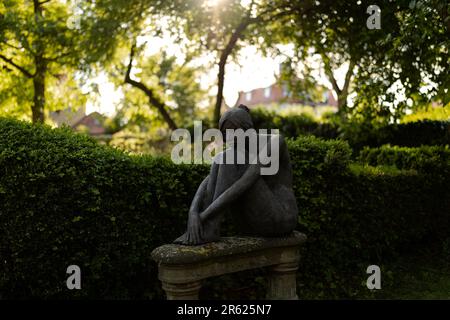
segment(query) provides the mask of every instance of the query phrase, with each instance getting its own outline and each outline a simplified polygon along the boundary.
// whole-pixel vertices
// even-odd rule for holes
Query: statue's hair
[[[219,128],[222,132],[223,127],[226,122],[231,122],[235,128],[241,128],[245,130],[253,128],[253,124],[249,108],[242,104],[237,107],[232,108],[225,112],[221,117],[219,121]]]
[[[248,112],[249,113],[250,113],[250,109],[246,106],[244,104],[240,104],[237,108],[243,109],[244,110]]]

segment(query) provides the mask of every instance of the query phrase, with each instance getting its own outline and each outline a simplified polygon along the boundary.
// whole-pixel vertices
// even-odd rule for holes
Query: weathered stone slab
[[[272,238],[248,237],[224,237],[219,241],[196,246],[192,246],[173,244],[166,244],[155,249],[152,253],[152,257],[155,261],[166,264],[186,264],[204,261],[216,257],[223,257],[232,255],[243,254],[271,248],[297,246],[301,244],[306,240],[306,236],[298,231],[294,231],[291,236]]]
[[[219,241],[196,246],[189,246],[173,244],[164,245],[155,249],[152,253],[152,257],[159,265],[159,277],[167,294],[168,299],[197,299],[202,280],[211,277],[241,271],[264,267],[271,267],[272,274],[269,280],[269,290],[267,297],[273,299],[296,299],[296,272],[299,261],[299,247],[307,239],[304,234],[295,231],[292,235],[284,237],[274,238],[244,237],[224,237]]]

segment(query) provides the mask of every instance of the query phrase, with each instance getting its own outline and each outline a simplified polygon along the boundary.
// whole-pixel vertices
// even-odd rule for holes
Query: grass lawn
[[[450,261],[449,257],[441,253],[432,253],[428,250],[422,249],[420,251],[400,258],[394,263],[387,266],[389,277],[383,287],[383,275],[382,278],[382,289],[375,294],[375,297],[381,299],[450,299]]]
[[[365,273],[361,273],[361,286],[355,296],[351,297],[345,296],[340,297],[332,294],[328,295],[317,294],[313,287],[311,291],[299,292],[300,299],[312,300],[321,299],[404,299],[450,299],[450,254],[446,254],[449,250],[443,250],[435,245],[427,246],[421,245],[415,247],[415,252],[402,251],[402,255],[393,261],[381,265],[381,290],[368,290],[365,285]],[[206,281],[201,293],[203,299],[265,299],[267,273],[261,270],[256,271],[248,271],[237,274],[226,275]]]

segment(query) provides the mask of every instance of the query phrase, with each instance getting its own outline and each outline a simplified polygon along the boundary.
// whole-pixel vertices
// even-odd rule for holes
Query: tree
[[[450,42],[450,19],[449,15],[450,4],[436,0],[420,0],[416,1],[398,1],[391,14],[394,28],[391,27],[378,38],[368,55],[363,56],[360,63],[361,67],[355,77],[355,87],[360,88],[360,93],[356,96],[355,107],[352,111],[353,116],[361,116],[367,119],[373,119],[393,121],[399,121],[407,110],[416,110],[422,108],[426,108],[433,102],[439,103],[445,107],[450,101],[450,79],[448,75],[450,64],[449,46]]]
[[[194,5],[187,11],[183,15],[186,33],[189,38],[199,43],[201,47],[207,51],[212,52],[215,56],[215,63],[218,69],[217,76],[217,88],[216,97],[213,114],[213,123],[217,123],[220,117],[220,113],[223,103],[223,93],[225,82],[225,76],[226,66],[230,59],[236,55],[243,43],[238,42],[245,39],[247,44],[255,43],[260,30],[256,26],[264,27],[273,21],[278,21],[284,17],[288,16],[290,12],[284,4],[282,5],[273,1],[258,0],[247,1],[247,4],[240,0],[219,0],[216,5],[210,5],[206,2],[201,2],[196,6]],[[206,34],[204,30],[208,30]]]
[[[310,76],[313,69],[321,69],[331,84],[337,96],[338,107],[341,114],[346,114],[347,100],[350,90],[351,81],[361,57],[365,52],[363,48],[365,42],[370,42],[373,34],[369,34],[366,29],[366,20],[368,16],[365,13],[366,7],[358,0],[359,5],[349,1],[336,1],[323,0],[319,1],[307,1],[299,2],[279,1],[292,10],[291,19],[284,24],[274,23],[277,35],[274,39],[266,39],[269,45],[280,43],[293,43],[295,55],[286,61],[293,65],[285,71],[298,72],[301,65],[302,78],[305,82],[314,80]],[[336,76],[336,70],[347,65],[344,83],[339,86]]]
[[[0,6],[0,69],[4,78],[0,86],[0,96],[4,97],[3,107],[11,113],[15,107],[25,111],[23,106],[28,106],[31,110],[33,122],[44,122],[45,110],[57,107],[48,103],[53,97],[47,93],[56,91],[60,85],[66,85],[66,91],[77,91],[81,95],[80,90],[72,88],[81,86],[73,84],[81,75],[88,76],[101,64],[106,65],[116,49],[118,43],[135,31],[149,12],[156,12],[164,8],[168,12],[175,9],[180,2],[130,0],[126,1],[98,0],[74,1],[40,0],[5,0]],[[77,102],[84,99],[72,99]],[[66,99],[65,103],[71,103]]]
[[[133,0],[125,2],[119,2],[108,0],[103,0],[92,7],[86,7],[94,17],[91,30],[99,29],[99,26],[110,26],[117,31],[112,41],[104,43],[103,57],[98,65],[101,70],[109,70],[115,77],[120,70],[122,66],[124,48],[128,47],[130,42],[133,42],[129,51],[127,65],[122,80],[145,94],[151,107],[155,108],[172,131],[178,127],[166,99],[171,100],[165,93],[165,89],[173,91],[172,98],[177,94],[177,111],[184,109],[181,102],[182,98],[179,94],[179,86],[161,81],[154,83],[154,81],[145,82],[156,77],[160,80],[167,75],[172,67],[178,69],[173,60],[163,58],[166,75],[140,73],[140,79],[133,78],[133,65],[138,62],[140,67],[144,67],[146,72],[160,72],[164,69],[148,68],[153,59],[145,61],[137,56],[144,46],[138,48],[135,41],[139,36],[159,35],[162,31],[161,26],[157,23],[158,19],[177,16],[191,5],[191,1],[167,1],[155,0],[151,1]],[[179,69],[180,79],[171,79],[178,81],[192,71],[188,68]],[[183,89],[190,90],[190,86],[195,85],[195,81],[188,84],[182,85]],[[194,96],[190,93],[186,95],[188,99]],[[100,27],[101,32],[110,28]],[[96,33],[91,31],[91,35]],[[118,85],[117,81],[112,80]]]
[[[149,87],[142,82],[134,80],[130,77],[133,61],[135,54],[136,46],[134,43],[131,48],[129,62],[125,76],[125,82],[139,89],[146,94],[149,100],[150,104],[154,106],[158,110],[165,121],[168,125],[170,129],[174,130],[178,128],[174,121],[170,115],[167,111],[167,107],[164,101],[157,96],[153,89]]]
[[[46,103],[46,95],[48,91],[49,75],[59,79],[56,85],[60,85],[66,77],[67,66],[76,64],[77,51],[75,43],[78,35],[76,31],[69,28],[66,22],[70,14],[67,5],[54,1],[35,0],[31,1],[5,0],[0,8],[0,60],[2,64],[2,76],[5,80],[1,88],[3,96],[9,95],[5,91],[13,91],[16,97],[24,96],[19,103],[29,105],[32,115],[32,122],[43,122]],[[26,92],[17,92],[15,85]],[[31,90],[33,94],[28,94]]]
[[[293,64],[299,65],[304,79],[310,79],[310,70],[318,67],[327,77],[338,99],[339,113],[344,121],[351,114],[355,114],[355,109],[364,112],[378,108],[377,115],[389,120],[393,114],[405,112],[406,101],[397,102],[400,91],[394,87],[398,85],[407,97],[423,96],[424,74],[428,76],[428,84],[432,83],[436,86],[435,95],[447,100],[445,91],[448,86],[448,77],[445,77],[445,70],[448,70],[448,6],[436,0],[411,1],[407,0],[376,2],[381,10],[381,29],[370,29],[366,28],[367,9],[373,2],[362,0],[354,1],[342,1],[324,0],[295,2],[279,0],[279,2],[295,12],[287,23],[281,24],[275,22],[276,37],[266,37],[266,42],[273,46],[278,43],[294,43],[296,55],[290,60]],[[336,78],[336,69],[347,67],[343,83],[340,87]],[[347,101],[353,85],[356,96],[355,104],[360,107],[349,108]],[[311,62],[311,57],[317,57],[320,63]],[[290,68],[298,72],[299,68]]]
[[[138,89],[145,94],[148,99],[150,104],[156,108],[170,129],[174,131],[178,127],[177,123],[186,123],[193,118],[195,111],[195,107],[199,105],[204,98],[206,93],[201,88],[199,82],[199,74],[201,68],[194,68],[189,65],[190,57],[186,57],[183,63],[179,64],[174,56],[169,56],[164,51],[158,54],[151,56],[144,56],[139,59],[136,55],[137,51],[140,52],[145,49],[145,44],[137,50],[136,45],[133,43],[131,50],[125,77],[125,82]],[[134,61],[141,71],[135,74],[140,80],[134,80],[131,76]]]

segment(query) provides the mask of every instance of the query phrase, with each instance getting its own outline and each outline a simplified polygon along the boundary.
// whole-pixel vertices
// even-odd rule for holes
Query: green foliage
[[[431,300],[448,299],[449,295],[450,281],[450,256],[446,253],[445,249],[438,246],[430,248],[428,244],[419,244],[413,248],[402,253],[402,256],[394,261],[380,267],[383,275],[382,282],[382,290],[375,290],[374,298],[381,299],[412,299]],[[389,278],[385,277],[386,274],[389,274]]]
[[[184,59],[183,63],[177,62],[177,57],[168,55],[165,51],[151,56],[137,57],[136,62],[140,70],[133,75],[154,92],[155,95],[168,106],[168,111],[173,119],[178,125],[183,126],[186,122],[191,121],[197,116],[196,111],[201,102],[205,100],[206,92],[201,89],[199,82],[201,67],[193,67],[188,59]],[[164,121],[155,106],[148,107],[148,98],[142,91],[130,86],[123,86],[123,79],[116,77],[117,71],[112,74],[112,80],[115,82],[117,87],[121,86],[124,92],[124,96],[122,100],[120,113],[127,125],[138,125],[148,130],[148,122],[157,123],[157,120]],[[140,51],[145,49],[145,45],[139,48]]]
[[[450,168],[450,150],[448,146],[424,146],[413,148],[393,146],[388,145],[377,148],[369,148],[367,147],[360,151],[358,158],[358,161],[373,166],[385,165],[386,166],[394,166],[400,169],[411,169],[420,170],[424,172],[440,171]]]
[[[450,30],[449,18],[450,6],[445,1],[435,0],[405,0],[388,3],[378,3],[382,11],[382,21],[380,36],[370,43],[367,52],[363,54],[358,74],[355,80],[355,86],[359,88],[358,92],[356,113],[364,113],[366,118],[373,118],[377,117],[399,119],[407,109],[415,109],[431,101],[440,101],[444,106],[450,101],[449,86],[449,78],[446,71],[450,64],[448,48],[449,42],[448,34]],[[404,95],[409,99],[399,99],[398,95]],[[386,11],[387,5],[392,7]],[[384,26],[389,26],[387,31]],[[386,18],[390,19],[389,23]]]
[[[134,154],[147,154],[156,155],[169,154],[171,145],[170,142],[170,138],[167,133],[160,129],[156,132],[139,132],[126,129],[114,134],[109,142],[109,145]]]
[[[352,148],[359,150],[365,146],[376,147],[388,144],[400,146],[415,147],[423,145],[450,145],[450,121],[438,121],[425,120],[421,121],[396,124],[378,125],[368,122],[356,123],[347,123],[342,126],[342,138],[348,141]]]
[[[389,0],[373,2],[368,0],[350,1],[323,0],[317,1],[298,1],[276,0],[271,3],[289,13],[288,19],[272,19],[269,26],[264,25],[260,33],[265,39],[259,44],[267,50],[267,46],[279,55],[276,44],[294,44],[294,54],[286,58],[287,73],[301,78],[304,85],[314,85],[317,80],[311,75],[319,71],[326,75],[336,94],[340,106],[339,113],[346,119],[361,115],[372,120],[397,120],[408,110],[417,108],[430,101],[439,101],[446,105],[449,100],[449,78],[446,71],[449,67],[448,41],[450,4],[439,0]],[[366,10],[371,5],[377,5],[381,11],[381,29],[367,29],[366,22],[369,17]],[[337,83],[336,71],[340,68],[347,69],[343,85]],[[346,105],[348,96],[352,91],[355,95],[353,109]]]
[[[128,156],[122,152],[98,144],[94,140],[82,135],[75,135],[68,129],[53,130],[44,126],[31,126],[25,123],[2,119],[0,125],[0,253],[2,257],[0,285],[4,294],[10,297],[73,297],[74,293],[65,288],[65,270],[69,264],[78,264],[83,271],[83,290],[74,294],[79,297],[132,298],[161,296],[156,277],[156,266],[150,262],[150,252],[154,247],[173,240],[185,227],[186,213],[192,196],[199,182],[207,173],[207,168],[200,166],[178,166],[165,159]]]
[[[239,0],[225,0],[218,6],[210,5],[205,1],[193,1],[188,11],[181,14],[183,26],[187,36],[198,44],[216,53],[225,48],[228,36],[234,31],[241,21],[249,15],[249,9],[244,7]]]
[[[70,27],[67,22],[71,13],[69,6],[59,1],[39,1],[5,0],[0,5],[0,77],[0,114],[30,116],[33,107],[33,113],[43,112],[40,105],[36,100],[40,100],[51,110],[74,107],[79,108],[86,101],[77,85],[72,71],[79,63],[81,55],[82,46],[75,46],[82,36],[79,31]],[[36,90],[36,85],[44,86],[42,90]]]
[[[278,112],[259,109],[255,109],[251,111],[254,124],[257,129],[261,129],[265,128],[270,129],[274,128],[279,129],[281,133],[287,137],[298,137],[304,135],[311,135],[328,139],[338,138],[339,137],[347,141],[353,149],[360,150],[365,146],[376,147],[388,144],[401,146],[416,147],[423,145],[446,145],[450,144],[450,121],[438,121],[426,120],[396,124],[379,124],[367,122],[349,122],[343,123],[333,118],[320,122],[316,120],[311,116],[307,114],[291,115],[283,115]]]
[[[437,106],[431,106],[429,105],[422,109],[416,111],[411,114],[404,116],[401,120],[402,123],[415,122],[423,120],[446,121],[450,120],[450,103],[443,107]]]
[[[379,264],[386,259],[396,254],[403,244],[411,244],[437,231],[439,225],[433,224],[433,219],[441,213],[442,221],[448,233],[448,220],[443,213],[448,211],[450,204],[448,200],[448,193],[444,185],[449,183],[442,180],[434,181],[432,177],[412,171],[395,171],[375,170],[355,165],[349,167],[350,151],[347,144],[337,141],[322,141],[311,137],[289,142],[289,148],[294,171],[295,190],[300,211],[300,229],[308,235],[309,239],[304,251],[301,278],[302,283],[301,292],[307,297],[344,297],[350,297],[365,289],[360,284],[363,270],[370,264]],[[440,194],[437,198],[436,192]]]
[[[313,135],[325,138],[336,138],[338,135],[338,128],[334,123],[326,122],[321,123],[317,121],[309,114],[305,114],[283,115],[277,112],[260,109],[253,109],[251,112],[254,125],[256,129],[279,129],[281,133],[287,137],[297,137],[303,135]]]
[[[108,66],[112,58],[117,51],[123,48],[124,42],[129,45],[131,38],[139,33],[150,19],[155,26],[156,21],[165,15],[171,17],[182,12],[191,5],[192,1],[178,0],[167,1],[161,0],[149,0],[145,1],[139,0],[118,1],[114,0],[97,0],[95,1],[71,1],[71,7],[74,18],[79,19],[79,23],[74,26],[84,34],[84,36],[79,44],[85,54],[83,58],[87,63],[83,64],[83,70],[89,69],[89,63],[100,61],[103,67]]]
[[[0,253],[2,260],[0,267],[0,285],[5,298],[41,297],[46,298],[163,298],[154,263],[150,261],[150,252],[157,246],[171,241],[184,231],[188,207],[197,187],[209,169],[203,165],[175,165],[168,159],[143,156],[132,156],[99,144],[84,135],[74,134],[67,129],[57,129],[0,118]],[[448,213],[450,206],[449,179],[436,179],[436,172],[425,173],[418,170],[391,170],[375,169],[352,164],[350,148],[347,143],[337,140],[324,141],[310,136],[288,141],[294,176],[294,188],[300,212],[298,229],[307,234],[308,240],[304,248],[300,277],[300,295],[305,298],[336,297],[352,297],[366,287],[360,283],[366,278],[365,269],[368,265],[381,263],[401,250],[403,246],[413,246],[416,241],[427,242],[431,236],[448,236],[449,228]],[[83,291],[70,291],[65,288],[66,269],[69,264],[78,264],[83,271]],[[432,158],[438,165],[443,159]]]

